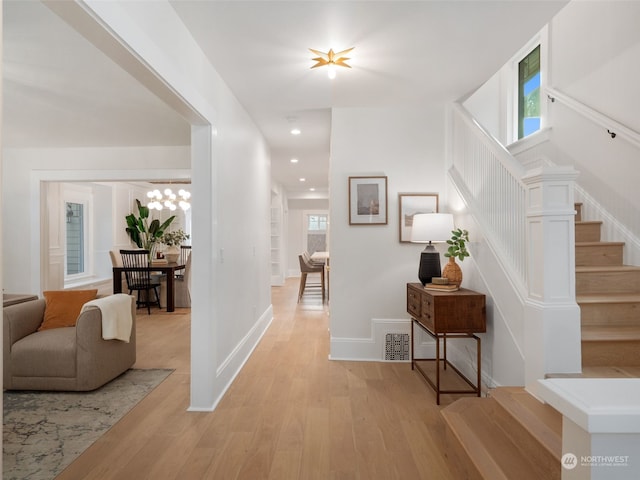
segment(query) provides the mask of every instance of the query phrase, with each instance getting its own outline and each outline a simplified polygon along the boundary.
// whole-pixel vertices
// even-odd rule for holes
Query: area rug
[[[119,420],[170,374],[174,370],[166,369],[131,369],[97,390],[89,392],[3,392],[4,421],[3,434],[3,479],[51,480]]]

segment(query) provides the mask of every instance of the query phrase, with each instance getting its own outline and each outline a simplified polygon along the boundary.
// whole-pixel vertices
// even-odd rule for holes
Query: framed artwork
[[[387,208],[387,176],[373,176],[355,177],[349,176],[349,225],[385,225],[388,223]]]
[[[399,193],[399,239],[401,243],[406,243],[410,242],[414,215],[424,213],[438,213],[439,204],[439,199],[438,194],[428,193]]]

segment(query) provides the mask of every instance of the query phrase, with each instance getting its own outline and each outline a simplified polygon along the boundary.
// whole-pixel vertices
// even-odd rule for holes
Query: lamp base
[[[432,244],[429,244],[421,253],[418,275],[418,277],[423,286],[431,282],[433,277],[441,277],[441,272],[440,255]]]

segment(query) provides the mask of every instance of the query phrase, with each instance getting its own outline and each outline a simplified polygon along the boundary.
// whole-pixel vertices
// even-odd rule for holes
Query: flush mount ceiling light
[[[331,49],[326,53],[310,48],[310,51],[319,56],[311,60],[318,62],[310,68],[311,69],[327,65],[328,69],[328,75],[332,80],[336,75],[336,66],[350,68],[352,67],[345,62],[351,58],[343,56],[351,51],[356,47],[353,47],[339,52],[335,52]]]

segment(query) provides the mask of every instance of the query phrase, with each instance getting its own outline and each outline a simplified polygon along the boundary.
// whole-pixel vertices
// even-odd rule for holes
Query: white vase
[[[180,248],[177,246],[169,246],[164,252],[164,256],[168,263],[175,263],[177,262],[179,257],[180,257]]]

